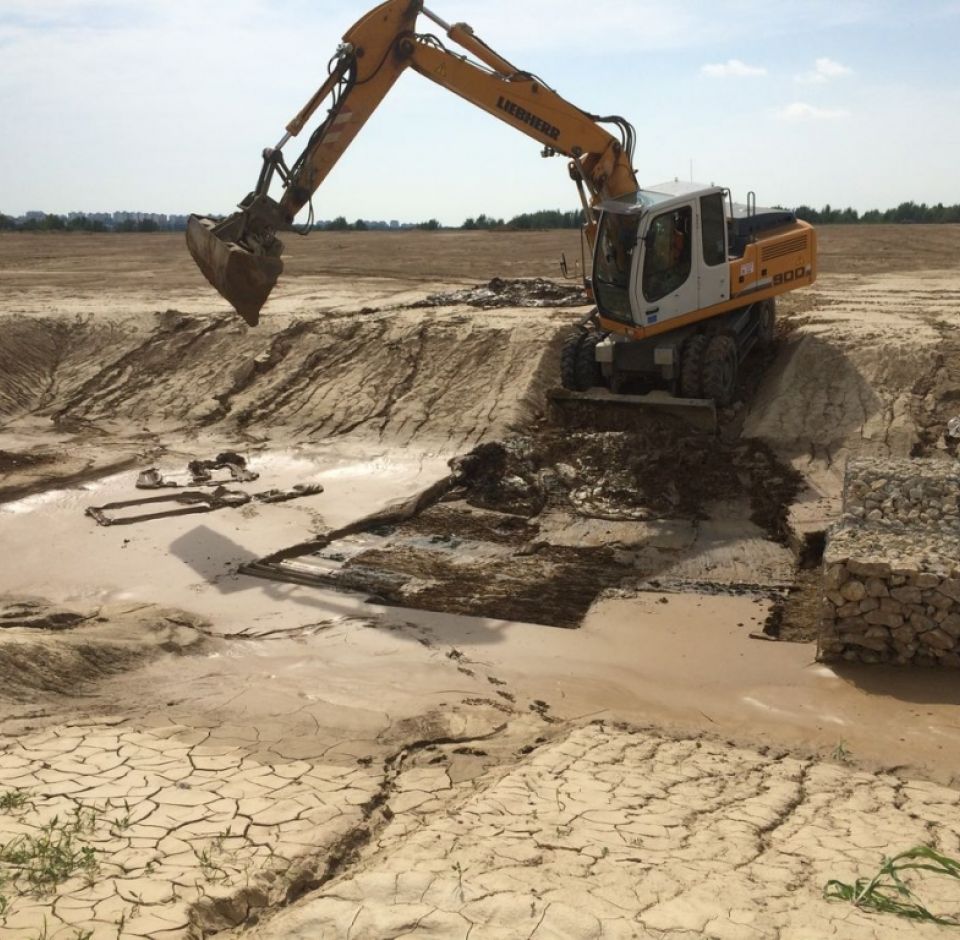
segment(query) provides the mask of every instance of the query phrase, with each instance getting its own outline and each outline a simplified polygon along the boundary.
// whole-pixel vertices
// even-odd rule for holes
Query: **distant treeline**
[[[541,211],[516,215],[508,221],[481,213],[477,216],[468,218],[458,227],[463,230],[518,230],[579,228],[583,223],[583,211],[541,210]],[[387,228],[394,230],[438,230],[444,228],[438,220],[432,219],[419,223],[388,226],[382,223],[374,223],[361,219],[351,223],[345,217],[341,216],[330,221],[315,223],[314,229],[320,231],[363,231]]]
[[[492,229],[529,230],[536,229],[577,229],[583,224],[584,219],[582,210],[569,211],[557,210],[541,210],[536,212],[518,214],[508,221],[481,214],[475,218],[466,219],[460,228],[465,230]]]
[[[481,213],[477,216],[468,218],[458,227],[463,230],[519,230],[579,228],[583,222],[583,211],[541,210],[541,211],[516,215],[508,221]],[[388,227],[380,223],[374,223],[361,219],[351,223],[345,217],[341,216],[329,221],[316,223],[313,229],[324,231],[364,231]],[[404,223],[399,229],[438,230],[444,227],[436,218],[414,224]],[[396,230],[399,226],[393,225],[391,229]]]
[[[861,213],[850,207],[841,209],[826,205],[819,210],[803,204],[794,210],[798,218],[818,225],[841,224],[889,224],[960,223],[960,204],[953,205],[917,203],[909,201],[887,210],[872,209]],[[108,222],[82,215],[61,216],[54,214],[28,218],[14,218],[0,213],[0,230],[34,231],[137,232],[176,231],[185,229],[185,217],[173,217],[166,221],[158,221],[154,218],[129,218]],[[565,211],[557,209],[523,213],[506,220],[483,214],[468,218],[458,227],[462,230],[513,231],[521,230],[576,229],[583,224],[584,218],[582,210]],[[396,231],[425,230],[432,231],[446,228],[435,218],[417,223],[389,223],[359,219],[351,223],[341,215],[331,221],[316,223],[313,229],[323,231],[353,231],[386,230]]]
[[[945,206],[942,202],[932,206],[925,203],[918,204],[912,201],[902,203],[894,209],[881,210],[873,209],[861,214],[854,208],[836,209],[827,204],[820,211],[804,205],[796,208],[796,217],[814,224],[871,224],[894,223],[906,224],[941,223],[960,223],[960,204]]]
[[[40,218],[17,219],[0,213],[0,231],[38,231],[133,232],[182,231],[186,228],[185,222],[161,223],[153,219],[128,219],[107,223],[98,219],[92,219],[82,215],[68,217],[54,214],[47,214]]]
[[[436,230],[443,227],[437,219],[431,219],[418,223],[389,223],[381,221],[358,219],[351,224],[343,215],[332,220],[316,222],[311,229],[315,231],[372,231],[380,230],[401,231],[414,229],[427,230]]]

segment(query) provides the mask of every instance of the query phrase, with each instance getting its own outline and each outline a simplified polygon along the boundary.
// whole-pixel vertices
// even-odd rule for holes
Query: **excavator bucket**
[[[259,313],[283,270],[283,263],[279,256],[280,242],[274,242],[278,249],[278,255],[256,253],[229,239],[230,229],[236,227],[237,215],[221,222],[191,214],[187,225],[186,238],[190,253],[205,277],[251,327],[259,323]]]

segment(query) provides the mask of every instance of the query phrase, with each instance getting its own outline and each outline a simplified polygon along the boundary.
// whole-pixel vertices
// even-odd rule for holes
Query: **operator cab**
[[[631,325],[645,327],[667,321],[729,298],[728,233],[723,189],[716,187],[698,187],[680,183],[671,183],[602,202],[593,265],[593,291],[601,315]]]

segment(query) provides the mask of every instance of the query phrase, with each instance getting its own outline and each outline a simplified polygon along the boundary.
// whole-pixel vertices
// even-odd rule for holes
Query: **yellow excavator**
[[[560,376],[566,389],[580,392],[602,385],[618,393],[638,387],[665,386],[673,397],[728,404],[734,396],[739,363],[753,346],[773,338],[776,295],[814,282],[816,274],[815,230],[786,210],[758,209],[752,193],[744,205],[735,205],[724,188],[671,183],[641,189],[633,168],[635,131],[623,117],[590,114],[569,103],[540,78],[516,67],[484,43],[466,23],[449,24],[415,0],[386,0],[365,15],[346,34],[329,63],[327,79],[288,124],[278,145],[265,150],[257,186],[225,220],[190,216],[186,238],[192,256],[208,280],[251,326],[258,324],[260,311],[283,269],[278,232],[297,230],[295,219],[404,70],[411,68],[542,144],[544,156],[563,155],[578,191],[585,217],[584,235],[592,251],[592,271],[585,284],[596,305],[564,347]],[[282,151],[326,101],[326,113],[291,166]],[[421,14],[469,55],[450,50],[436,34],[415,31]],[[277,177],[284,189],[278,202],[268,192]]]

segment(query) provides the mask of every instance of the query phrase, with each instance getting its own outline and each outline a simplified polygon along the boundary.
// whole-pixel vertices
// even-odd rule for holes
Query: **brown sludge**
[[[957,574],[879,557],[912,540],[910,512],[930,535],[930,507],[951,521],[957,445],[944,432],[960,407],[960,231],[956,226],[822,228],[822,274],[815,288],[784,299],[775,349],[751,361],[716,438],[650,415],[617,430],[558,429],[548,407],[563,338],[584,313],[577,283],[547,280],[561,251],[579,258],[576,233],[328,233],[291,242],[287,269],[254,331],[232,316],[191,264],[179,236],[0,235],[0,722],[0,938],[47,937],[590,937],[936,937],[943,929],[824,901],[824,883],[872,875],[883,857],[924,842],[953,855],[960,840],[960,699],[952,666]],[[162,496],[224,485],[246,497],[214,511],[98,527],[84,511],[146,499],[137,477]],[[47,837],[65,849],[55,876],[10,860]],[[957,894],[934,880],[921,886],[930,910],[956,914]],[[815,638],[823,622],[837,627],[834,663],[817,663]],[[913,468],[897,492],[888,468]],[[231,460],[195,475],[214,454]],[[871,557],[845,549],[870,539]]]

